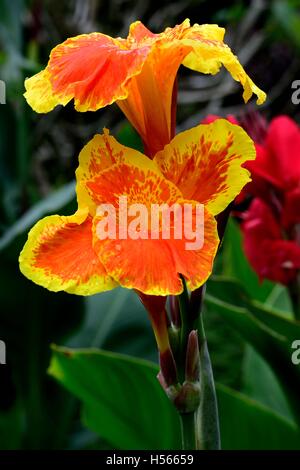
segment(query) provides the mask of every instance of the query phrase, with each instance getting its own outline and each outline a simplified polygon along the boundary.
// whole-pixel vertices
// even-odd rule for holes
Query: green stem
[[[182,442],[182,450],[195,450],[197,449],[196,442],[197,444],[196,433],[196,418],[195,413],[191,413],[183,414],[183,413],[179,415],[180,417],[181,428]]]
[[[204,327],[202,313],[203,299],[205,291],[204,285],[198,290],[193,293],[190,301],[185,282],[183,281],[184,289],[183,293],[179,297],[181,323],[179,357],[177,359],[178,373],[181,384],[185,379],[185,368],[187,344],[189,334],[193,329],[197,329],[199,345],[200,365],[200,404],[199,408],[195,414],[180,414],[184,450],[189,449],[220,450],[220,437],[217,401],[213,374]]]
[[[221,447],[220,438],[219,421],[217,401],[212,367],[208,350],[202,315],[200,312],[198,330],[200,361],[200,374],[201,394],[199,411],[198,415],[199,443],[199,447],[204,450],[219,450]]]

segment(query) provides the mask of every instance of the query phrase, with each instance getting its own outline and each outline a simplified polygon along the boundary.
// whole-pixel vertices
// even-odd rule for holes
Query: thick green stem
[[[186,370],[186,358],[188,339],[190,332],[196,329],[198,334],[200,362],[200,375],[199,379],[200,387],[200,404],[198,409],[193,413],[180,414],[181,420],[182,436],[184,449],[190,449],[216,450],[220,449],[220,436],[217,400],[212,368],[204,328],[202,314],[203,299],[205,291],[204,286],[193,293],[190,300],[184,279],[183,278],[184,291],[179,297],[181,321],[180,338],[179,356],[177,360],[178,373],[180,382],[183,383],[186,378],[185,374]]]
[[[184,414],[180,414],[181,431],[182,439],[182,449],[185,450],[197,450],[196,426],[196,417],[195,413],[188,413]]]
[[[198,428],[199,432],[198,436],[199,442],[198,447],[204,450],[218,450],[221,448],[218,411],[217,400],[214,381],[213,374],[203,323],[202,315],[200,312],[198,331],[200,358],[200,381],[201,387],[200,404],[198,412]]]

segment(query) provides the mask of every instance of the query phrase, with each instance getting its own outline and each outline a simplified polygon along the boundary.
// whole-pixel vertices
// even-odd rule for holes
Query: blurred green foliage
[[[154,31],[178,23],[188,16],[195,23],[216,22],[226,27],[228,41],[236,51],[250,74],[270,96],[262,111],[268,118],[283,112],[299,118],[299,111],[290,101],[290,83],[299,77],[299,1],[232,1],[217,10],[214,3],[205,0],[161,1],[159,10],[151,1],[43,0],[2,0],[0,23],[0,79],[6,82],[6,105],[0,105],[0,338],[6,342],[8,364],[0,367],[0,445],[2,449],[121,448],[139,447],[176,448],[178,444],[173,432],[178,424],[172,408],[162,393],[156,380],[157,366],[143,360],[156,362],[156,350],[153,335],[145,312],[134,293],[122,289],[85,299],[65,294],[53,294],[33,284],[20,275],[17,258],[30,228],[39,218],[52,213],[71,214],[75,205],[73,180],[79,151],[91,137],[105,126],[125,144],[141,150],[140,140],[115,106],[95,113],[76,113],[71,105],[57,109],[48,115],[35,115],[23,100],[24,78],[40,70],[46,63],[51,48],[69,36],[96,30],[115,36],[126,35],[129,23],[140,17]],[[260,284],[244,256],[238,227],[233,221],[228,227],[216,265],[215,276],[208,284],[205,318],[209,347],[218,388],[223,449],[300,448],[299,429],[299,368],[290,364],[289,345],[300,328],[291,318],[291,307],[285,289],[270,283]],[[233,83],[224,88],[225,72],[215,77],[196,76],[181,70],[178,121],[180,130],[196,124],[208,113],[241,115],[251,106],[242,104],[240,89]],[[47,371],[51,356],[51,342],[70,348],[100,348],[117,354],[102,352],[71,352],[55,347],[49,375]],[[139,429],[138,413],[145,413],[145,430]],[[154,395],[160,404],[160,414],[156,416],[153,407]],[[119,405],[118,411],[110,402],[113,398]],[[85,417],[81,420],[82,402]]]

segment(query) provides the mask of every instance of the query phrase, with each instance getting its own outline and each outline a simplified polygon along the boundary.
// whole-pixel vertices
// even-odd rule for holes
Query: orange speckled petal
[[[143,154],[133,149],[120,144],[113,136],[109,135],[109,132],[106,128],[103,135],[95,135],[82,150],[79,156],[79,165],[76,171],[77,188],[76,186],[78,203],[79,207],[88,207],[91,214],[95,215],[97,199],[87,187],[86,182],[93,180],[105,170],[115,164],[123,162],[134,165],[142,169],[148,169],[160,173],[158,166]],[[116,187],[115,184],[112,190],[113,193]]]
[[[182,64],[193,70],[204,73],[216,74],[223,64],[235,80],[241,83],[244,89],[243,97],[245,102],[249,100],[254,92],[257,97],[257,104],[261,104],[266,100],[266,95],[262,90],[258,88],[244,70],[237,57],[233,54],[231,50],[223,41],[225,30],[216,25],[200,25],[196,24],[183,31],[182,38],[183,44],[192,46],[193,50],[186,57]]]
[[[192,291],[204,284],[212,272],[213,264],[217,251],[219,243],[219,239],[217,229],[217,224],[215,218],[204,207],[204,216],[203,225],[198,229],[198,233],[203,231],[203,246],[199,249],[187,249],[188,240],[186,237],[181,240],[174,239],[169,242],[169,244],[175,264],[177,272],[184,276],[187,282],[187,285]]]
[[[108,273],[123,287],[136,289],[146,294],[163,296],[180,294],[183,289],[180,274],[186,278],[188,287],[193,290],[204,284],[212,271],[213,263],[219,243],[215,218],[206,211],[205,212],[204,245],[198,250],[188,250],[185,245],[190,242],[185,238],[178,240],[173,238],[169,240],[157,239],[142,239],[115,239],[97,240],[96,230],[98,217],[94,217],[95,237],[95,248]]]
[[[246,161],[255,159],[256,154],[253,142],[242,128],[223,119],[219,119],[208,125],[201,125],[179,134],[161,151],[157,153],[154,159],[167,179],[171,181],[181,190],[184,197],[198,201],[205,205],[214,216],[226,208],[231,201],[238,195],[243,187],[250,179],[250,173],[241,166]]]
[[[141,73],[133,78],[128,85],[128,97],[124,100],[116,102],[126,116],[139,133],[145,145],[145,152],[148,156],[153,157],[157,151],[161,150],[171,139],[173,130],[172,125],[172,107],[173,89],[178,69],[184,58],[190,51],[192,47],[181,44],[181,42],[175,39],[172,42],[162,39],[156,42],[148,56]]]
[[[204,245],[196,249],[187,249],[186,244],[190,239],[185,233],[180,240],[176,239],[172,230],[169,239],[163,239],[160,234],[157,239],[153,239],[150,230],[151,226],[150,215],[153,204],[165,204],[169,207],[176,203],[181,207],[186,203],[191,204],[193,208],[197,202],[184,200],[179,190],[170,182],[157,173],[130,165],[122,163],[117,164],[102,172],[100,176],[86,183],[98,203],[107,203],[112,204],[116,211],[116,232],[113,238],[108,237],[100,239],[98,225],[103,219],[101,215],[95,215],[94,220],[94,247],[107,271],[116,281],[124,287],[136,289],[146,294],[159,295],[179,294],[182,290],[182,285],[179,274],[186,276],[189,286],[194,289],[204,283],[211,272],[213,261],[218,245],[218,239],[215,219],[206,210],[204,220]],[[120,214],[120,196],[127,196],[127,208],[134,204],[141,204],[149,210],[146,215],[148,223],[145,229],[141,229],[142,237],[133,240],[127,230],[133,219],[129,217],[126,224]],[[124,227],[126,227],[126,234],[124,238]]]
[[[132,44],[141,45],[147,43],[145,44],[150,44],[154,42],[159,36],[158,34],[153,33],[140,21],[136,21],[130,25],[127,41]]]
[[[92,219],[87,214],[87,210],[80,210],[72,216],[63,216],[53,215],[40,220],[31,230],[19,259],[21,272],[30,280],[52,291],[66,291],[70,293],[81,295],[90,295],[111,289],[117,286],[116,282],[107,274],[92,246]]]

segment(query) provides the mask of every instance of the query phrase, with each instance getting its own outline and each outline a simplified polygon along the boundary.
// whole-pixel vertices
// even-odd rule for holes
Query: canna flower
[[[94,111],[116,102],[143,140],[146,154],[152,157],[169,143],[174,136],[176,109],[176,76],[180,63],[195,71],[207,74],[216,74],[223,64],[234,79],[242,84],[244,90],[243,97],[246,103],[255,92],[258,105],[264,102],[266,94],[257,87],[246,73],[237,58],[223,41],[225,30],[215,25],[192,25],[187,18],[183,23],[158,34],[154,34],[139,21],[131,24],[127,39],[113,38],[100,33],[85,34],[70,38],[52,50],[47,68],[25,81],[25,97],[32,108],[39,113],[47,113],[59,104],[65,105],[74,99],[76,111]]]
[[[266,130],[265,135],[261,142],[256,144],[257,159],[253,162],[248,162],[247,167],[251,172],[253,180],[245,187],[244,192],[256,196],[245,216],[242,226],[244,237],[245,250],[251,264],[261,279],[265,278],[288,285],[296,280],[300,267],[300,241],[299,236],[300,210],[300,130],[295,122],[287,116],[279,116],[272,120]]]
[[[244,220],[242,224],[242,229],[244,237],[244,242],[245,252],[249,261],[261,280],[266,279],[283,284],[287,286],[296,280],[300,267],[300,245],[294,239],[288,239],[284,237],[282,227],[268,204],[259,198],[255,198],[251,203],[249,209],[244,216]]]
[[[252,141],[240,127],[223,120],[218,120],[208,125],[201,125],[179,134],[151,159],[141,153],[120,144],[106,131],[101,135],[97,135],[84,147],[79,157],[79,166],[76,172],[78,210],[74,215],[68,216],[53,215],[40,220],[32,229],[20,257],[20,267],[23,274],[36,283],[53,291],[64,291],[81,295],[89,295],[111,289],[118,285],[136,290],[143,294],[158,296],[177,295],[183,291],[181,276],[185,277],[188,287],[193,291],[206,281],[211,272],[219,241],[217,232],[215,216],[225,209],[249,180],[249,172],[241,166],[244,162],[255,158],[255,150]],[[165,204],[169,207],[176,203],[180,208],[187,202],[194,208],[199,203],[204,204],[204,217],[201,229],[204,234],[203,246],[186,250],[186,232],[180,240],[171,232],[169,239],[163,239],[159,231],[157,239],[125,238],[119,234],[125,222],[117,218],[118,229],[113,238],[100,239],[97,232],[98,223],[103,221],[103,214],[96,209],[102,204],[109,204],[117,209],[120,204],[120,197],[126,197],[128,202],[149,207],[155,204]],[[194,222],[195,214],[193,210],[192,217]]]
[[[255,163],[251,162],[247,167],[251,171],[253,178],[253,182],[246,187],[247,191],[267,201],[276,213],[280,217],[282,226],[288,231],[296,224],[300,224],[300,130],[296,123],[289,117],[282,115],[273,119],[267,128],[264,140],[260,143],[256,143],[257,157]]]

